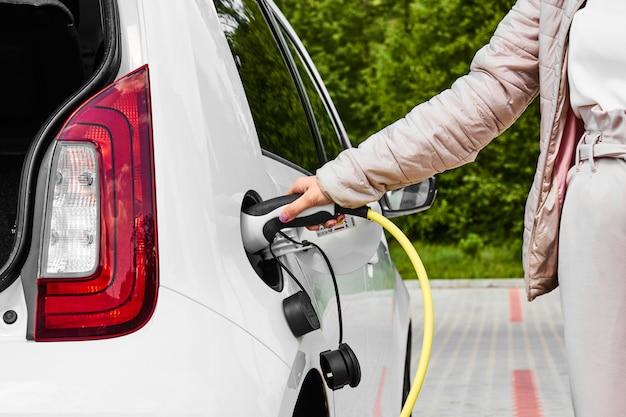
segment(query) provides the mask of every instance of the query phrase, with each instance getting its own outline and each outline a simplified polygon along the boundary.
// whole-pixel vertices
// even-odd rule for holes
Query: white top
[[[569,79],[571,104],[575,113],[579,116],[578,107],[598,104],[605,110],[626,109],[626,0],[588,0],[587,5],[575,14],[570,32],[568,74]]]

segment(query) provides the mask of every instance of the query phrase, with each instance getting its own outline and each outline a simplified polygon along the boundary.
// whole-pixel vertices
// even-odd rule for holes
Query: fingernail
[[[281,213],[279,217],[279,219],[282,223],[286,223],[289,219],[287,215],[285,213]]]

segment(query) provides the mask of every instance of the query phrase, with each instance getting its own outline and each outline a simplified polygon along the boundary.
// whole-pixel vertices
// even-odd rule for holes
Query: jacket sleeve
[[[538,64],[539,0],[518,0],[498,26],[489,43],[478,51],[472,62],[469,73],[461,77],[448,89],[411,110],[406,116],[368,138],[359,147],[346,150],[317,171],[317,180],[322,190],[337,203],[345,207],[358,207],[368,202],[380,199],[385,192],[418,182],[435,174],[473,161],[481,149],[511,125],[523,112],[538,93],[539,68]]]

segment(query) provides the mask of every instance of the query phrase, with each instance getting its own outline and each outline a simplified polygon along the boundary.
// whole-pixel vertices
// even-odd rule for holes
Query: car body
[[[308,174],[350,144],[336,111],[305,49],[272,0],[123,0],[12,0],[0,2],[4,63],[0,75],[4,96],[1,146],[3,194],[2,268],[0,274],[0,415],[310,416],[398,415],[406,388],[410,342],[409,295],[391,260],[384,235],[378,232],[374,253],[364,266],[336,277],[342,303],[339,310],[330,274],[309,268],[297,250],[282,254],[282,267],[268,252],[247,254],[242,243],[241,209],[284,194],[295,179]],[[338,349],[339,313],[343,313],[343,338],[357,356],[362,378],[358,386],[333,389],[326,382],[319,354]],[[320,320],[321,328],[296,337],[286,319],[282,303],[300,289],[285,269],[296,275]],[[358,248],[363,242],[348,238],[347,243]],[[415,211],[429,205],[415,203]]]

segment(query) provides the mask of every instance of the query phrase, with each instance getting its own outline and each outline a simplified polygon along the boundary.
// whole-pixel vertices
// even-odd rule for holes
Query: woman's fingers
[[[309,208],[326,205],[332,203],[332,200],[325,195],[321,190],[314,175],[309,177],[302,177],[295,181],[288,191],[288,194],[303,194],[298,199],[286,206],[284,208],[279,218],[283,222],[287,222],[294,219],[303,211]],[[324,224],[328,224],[331,227],[335,225],[337,220],[330,220]]]

